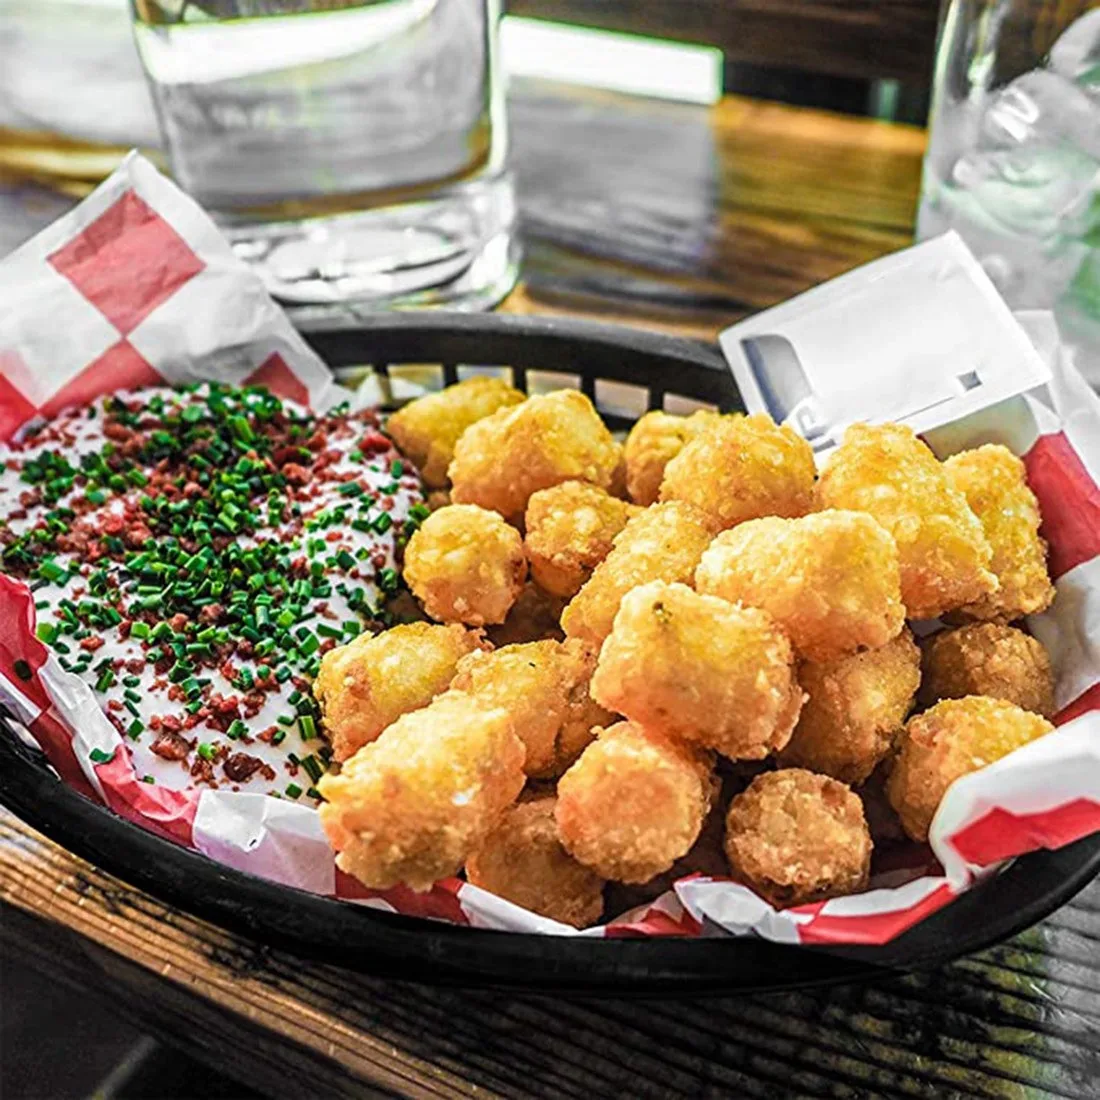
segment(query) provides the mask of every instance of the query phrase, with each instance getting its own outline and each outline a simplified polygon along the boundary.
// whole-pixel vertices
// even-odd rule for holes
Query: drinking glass
[[[507,138],[497,40],[500,0],[132,0],[135,35],[174,176],[222,225],[239,255],[256,266],[272,293],[290,303],[335,303],[382,308],[443,305],[466,309],[489,308],[514,286],[518,261],[513,184],[507,168]]]
[[[1066,344],[1076,351],[1078,365],[1094,384],[1100,383],[1100,0],[944,0],[936,65],[930,139],[925,165],[917,235],[924,238],[954,227],[963,237],[1012,307],[1053,309]]]

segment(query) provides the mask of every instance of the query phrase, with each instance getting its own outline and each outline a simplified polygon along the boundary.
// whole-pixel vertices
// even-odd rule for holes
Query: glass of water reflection
[[[343,303],[354,309],[429,306],[484,310],[499,301],[514,285],[518,261],[513,184],[507,168],[507,138],[498,48],[499,0],[132,0],[137,47],[149,81],[174,178],[221,223],[239,255],[256,266],[274,295],[292,304]]]

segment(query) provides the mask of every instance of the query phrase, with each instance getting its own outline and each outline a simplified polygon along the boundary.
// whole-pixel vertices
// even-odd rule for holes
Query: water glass
[[[1078,364],[1094,384],[1100,383],[1100,0],[944,0],[937,60],[929,147],[926,159],[917,234],[923,238],[954,228],[964,237],[1011,306],[1054,310],[1066,343],[1077,351]]]
[[[239,255],[255,265],[273,293],[285,301],[391,308],[419,305],[474,309],[493,305],[514,285],[518,257],[513,186],[507,167],[507,138],[497,40],[500,0],[132,0],[136,44],[152,93],[173,175],[224,227]]]

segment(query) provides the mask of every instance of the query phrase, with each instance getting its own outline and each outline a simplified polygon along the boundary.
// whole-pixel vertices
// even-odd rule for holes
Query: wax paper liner
[[[1002,442],[1023,458],[1042,509],[1058,596],[1050,612],[1031,620],[1032,630],[1048,645],[1057,674],[1058,731],[952,786],[932,823],[931,860],[913,846],[914,865],[880,877],[865,894],[777,912],[745,888],[726,880],[691,875],[658,900],[584,933],[548,920],[456,879],[443,880],[428,892],[368,890],[337,869],[314,809],[259,794],[199,789],[180,791],[138,781],[127,747],[81,678],[66,672],[35,635],[33,601],[27,587],[0,575],[0,700],[41,746],[64,781],[142,827],[238,869],[294,887],[396,912],[486,928],[565,935],[606,936],[752,934],[789,943],[884,943],[945,904],[1009,858],[1041,848],[1056,848],[1100,829],[1100,418],[1100,403],[1069,365],[1058,362],[1050,386],[936,430],[930,441],[941,455],[986,441]],[[306,348],[252,274],[238,263],[204,214],[140,158],[131,156],[121,170],[71,214],[0,264],[0,300],[19,308],[0,316],[0,439],[34,417],[132,385],[213,377],[239,382],[261,379],[282,395],[324,405],[335,389],[325,368]],[[82,341],[90,356],[72,367]],[[39,289],[18,294],[20,278]],[[98,330],[104,350],[88,338]]]

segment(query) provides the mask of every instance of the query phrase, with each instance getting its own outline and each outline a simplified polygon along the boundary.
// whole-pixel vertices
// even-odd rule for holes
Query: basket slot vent
[[[595,383],[595,403],[601,414],[636,420],[644,414],[649,406],[649,394],[645,387],[627,383],[603,379],[597,379]]]

